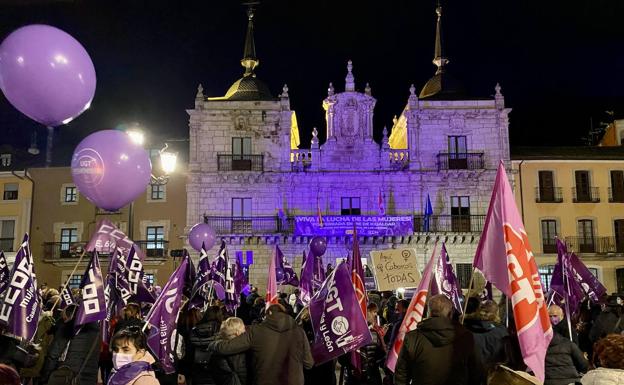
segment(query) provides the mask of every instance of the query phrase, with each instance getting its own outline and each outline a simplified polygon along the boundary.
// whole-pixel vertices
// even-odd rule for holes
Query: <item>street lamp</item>
[[[168,181],[170,175],[175,171],[177,160],[177,153],[167,151],[169,147],[166,142],[164,148],[159,151],[159,155],[161,164],[161,170],[165,173],[161,176],[154,176],[152,173],[151,180],[151,184],[166,184]]]

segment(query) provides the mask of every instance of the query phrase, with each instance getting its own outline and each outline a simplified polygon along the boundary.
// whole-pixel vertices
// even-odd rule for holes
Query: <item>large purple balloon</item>
[[[327,246],[327,242],[325,238],[324,237],[316,236],[311,240],[310,245],[310,249],[315,256],[321,256],[326,252]]]
[[[196,251],[200,251],[203,243],[207,251],[215,245],[216,235],[214,231],[208,224],[202,223],[198,223],[190,229],[188,237],[189,243]]]
[[[89,107],[94,96],[96,85],[96,76],[93,64],[87,52],[78,41],[62,30],[46,25],[30,25],[15,30],[0,44],[0,88],[12,105],[30,118],[47,126],[56,126],[67,123],[79,115]]]
[[[80,142],[74,151],[71,164],[71,171],[73,180],[79,191],[98,207],[110,211],[115,211],[125,206],[143,193],[150,181],[151,171],[151,163],[147,151],[139,145],[135,144],[126,132],[113,130],[102,130],[88,136]]]

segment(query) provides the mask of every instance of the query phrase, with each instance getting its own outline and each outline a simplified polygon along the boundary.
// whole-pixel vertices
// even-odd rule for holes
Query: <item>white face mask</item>
[[[131,354],[119,353],[113,352],[112,357],[113,365],[116,370],[117,370],[123,366],[132,362],[133,362],[133,356],[135,355]]]

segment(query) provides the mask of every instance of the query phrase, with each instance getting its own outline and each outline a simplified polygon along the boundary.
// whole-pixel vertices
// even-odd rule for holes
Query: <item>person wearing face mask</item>
[[[109,379],[108,385],[161,385],[156,378],[151,365],[156,361],[147,350],[147,344],[145,335],[138,327],[133,327],[126,329],[122,329],[113,336],[110,343],[114,370]]]
[[[566,385],[579,381],[583,373],[587,371],[589,365],[583,354],[577,345],[570,340],[567,323],[563,321],[563,311],[558,305],[551,305],[549,309],[549,313],[551,321],[555,330],[547,351],[545,362],[545,378],[544,385]],[[566,328],[558,327],[560,325]],[[561,332],[555,329],[561,329]]]

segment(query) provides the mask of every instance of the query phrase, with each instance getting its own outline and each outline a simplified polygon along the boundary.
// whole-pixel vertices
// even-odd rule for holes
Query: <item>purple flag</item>
[[[71,290],[72,289],[67,286],[65,286],[62,290],[60,294],[61,300],[59,307],[60,309],[64,309],[68,306],[76,303]]]
[[[139,303],[144,302],[153,304],[155,301],[155,297],[149,283],[145,278],[142,261],[136,251],[136,246],[133,246],[129,253],[126,266],[128,287],[131,296],[130,300]]]
[[[286,285],[299,286],[299,280],[291,265],[288,262],[283,253],[277,244],[275,246],[275,252],[273,258],[275,258],[276,266],[276,283],[279,285]]]
[[[0,311],[0,323],[6,326],[7,332],[21,338],[31,341],[36,332],[39,316],[41,309],[41,299],[37,289],[36,278],[32,256],[30,251],[28,234],[26,234],[20,247],[16,255],[15,261],[11,273],[11,279],[7,288],[5,294]]]
[[[193,287],[191,294],[189,308],[195,308],[204,309],[204,308],[209,300],[208,296],[209,294],[208,285],[211,275],[211,268],[207,252],[203,244],[200,253],[200,258],[198,262],[198,265]]]
[[[4,252],[0,251],[0,293],[1,295],[8,286],[10,281],[10,270],[9,270],[7,262],[5,258]]]
[[[313,282],[313,287],[315,291],[319,289],[325,280],[326,278],[326,273],[323,265],[323,261],[321,256],[316,256],[312,254],[313,258],[312,259],[314,263],[313,277],[312,284]]]
[[[233,313],[240,305],[240,292],[236,291],[235,278],[237,266],[233,263],[226,269],[225,295],[225,306],[228,311]]]
[[[97,251],[94,252],[85,272],[80,286],[82,297],[75,316],[75,327],[89,323],[105,319],[107,314],[106,307],[103,280]]]
[[[311,345],[312,354],[316,365],[321,364],[356,349],[371,343],[372,339],[366,320],[359,307],[355,291],[352,283],[349,269],[345,263],[340,263],[327,278],[320,289],[312,298],[310,304],[310,314],[315,336],[314,341]]]
[[[456,276],[455,275],[444,243],[443,242],[440,255],[434,269],[434,273],[431,288],[431,295],[443,294],[449,298],[453,303],[455,309],[461,313],[463,312],[462,306],[460,300],[459,290]]]
[[[225,241],[222,240],[219,252],[216,258],[212,261],[211,266],[211,271],[210,278],[214,283],[215,287],[214,289],[219,298],[223,300],[225,295],[219,294],[225,292],[226,271],[229,263]]]
[[[486,281],[486,283],[482,292],[481,291],[480,299],[482,302],[488,300],[493,300],[492,283],[488,281]]]
[[[309,304],[311,298],[315,292],[313,283],[314,271],[314,258],[310,250],[310,254],[303,262],[301,270],[301,276],[299,288],[300,288],[300,298],[301,302],[305,305]]]
[[[127,235],[120,230],[108,219],[103,219],[98,222],[95,232],[86,247],[86,250],[90,251],[94,250],[103,254],[112,254],[115,249],[121,249],[122,253],[127,256],[134,243]],[[145,257],[139,247],[136,251],[142,261]]]
[[[174,346],[175,342],[172,338],[174,330],[176,330],[178,314],[180,309],[182,296],[187,279],[189,275],[190,261],[190,257],[186,256],[180,265],[171,276],[151,309],[145,319],[146,325],[150,326],[148,333],[148,346],[160,362],[165,373],[169,374],[175,372],[174,361]]]
[[[569,267],[572,278],[581,288],[586,295],[588,295],[591,300],[598,303],[604,295],[607,294],[607,290],[583,263],[577,256],[575,253],[571,253]]]

